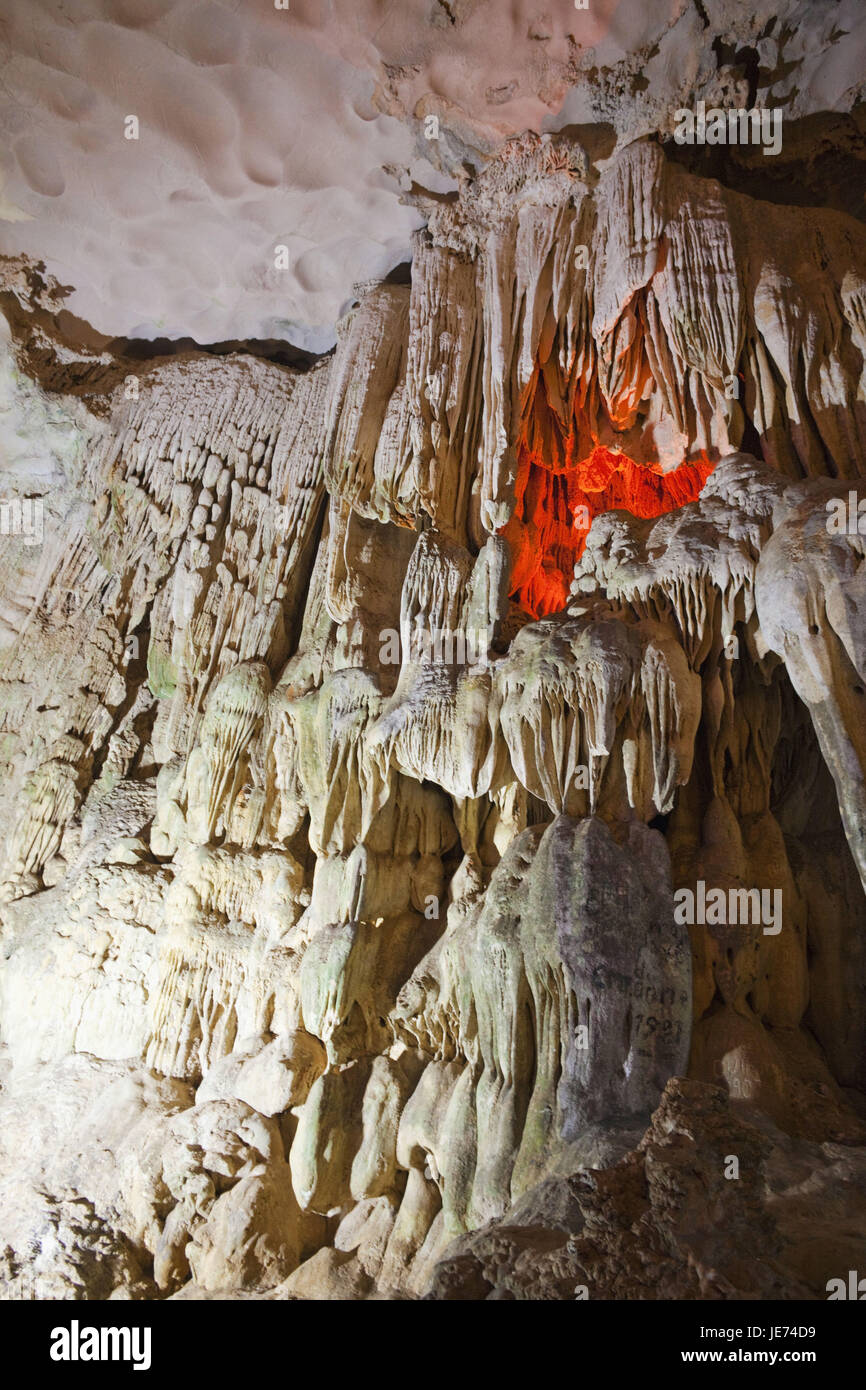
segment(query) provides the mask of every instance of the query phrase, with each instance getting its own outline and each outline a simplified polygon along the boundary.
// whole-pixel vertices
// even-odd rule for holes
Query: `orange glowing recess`
[[[574,416],[571,431],[564,431],[557,411],[551,408],[544,391],[531,391],[519,438],[515,512],[503,532],[512,550],[512,596],[522,609],[538,618],[566,607],[575,563],[583,552],[592,520],[604,511],[621,508],[641,518],[654,518],[696,500],[715,465],[704,456],[665,473],[658,463],[638,464],[624,454],[593,444],[582,433]],[[590,448],[587,456],[575,459],[580,450]]]
[[[515,514],[503,532],[511,544],[513,557],[512,594],[519,606],[537,618],[566,607],[574,565],[583,551],[592,520],[606,510],[623,509],[641,518],[654,518],[696,500],[714,466],[708,459],[685,463],[673,471],[663,472],[659,464],[637,464],[627,456],[597,445],[586,459],[555,473],[525,450],[520,450]]]

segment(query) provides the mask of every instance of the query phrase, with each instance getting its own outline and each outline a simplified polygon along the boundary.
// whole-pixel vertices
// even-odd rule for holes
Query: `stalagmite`
[[[0,1191],[0,1288],[10,1296],[343,1298],[560,1297],[817,1298],[853,1249],[866,1171],[866,607],[863,526],[866,239],[861,220],[796,199],[764,201],[662,140],[573,127],[513,136],[460,165],[447,193],[403,185],[426,222],[414,235],[412,271],[358,282],[341,307],[334,352],[291,363],[266,341],[135,357],[130,342],[76,342],[57,282],[20,258],[5,266],[10,401],[31,420],[55,488],[38,565],[24,544],[0,558],[3,729],[0,1026],[8,1073],[0,1099],[0,1146],[15,1193]],[[800,1205],[825,1208],[821,1251],[803,1254]],[[737,1257],[747,1211],[774,1242]],[[407,68],[391,69],[376,98],[397,108]],[[742,1155],[743,1186],[719,1177],[730,1153]],[[709,1200],[720,1234],[697,1231]]]

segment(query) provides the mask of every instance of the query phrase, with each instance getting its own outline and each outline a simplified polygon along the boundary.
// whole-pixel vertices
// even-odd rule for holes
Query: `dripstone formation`
[[[671,163],[657,141],[637,140],[597,174],[578,143],[565,136],[513,139],[453,196],[430,205],[407,283],[360,285],[333,354],[302,370],[238,353],[137,360],[73,340],[58,286],[27,261],[6,261],[4,397],[30,478],[38,464],[44,536],[6,535],[0,552],[3,842],[0,995],[5,1074],[0,1103],[0,1278],[6,1298],[826,1298],[827,1281],[866,1267],[866,547],[857,512],[866,464],[866,230],[847,214],[760,202]]]

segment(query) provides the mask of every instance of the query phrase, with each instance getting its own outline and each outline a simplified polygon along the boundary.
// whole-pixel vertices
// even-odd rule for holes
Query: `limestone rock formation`
[[[306,367],[200,350],[143,360],[76,341],[51,278],[21,259],[5,263],[10,428],[31,431],[46,481],[42,540],[11,534],[2,547],[0,1030],[0,1279],[7,1298],[823,1298],[827,1281],[866,1259],[862,1229],[866,1168],[866,602],[858,491],[865,472],[866,230],[845,213],[763,202],[685,168],[651,138],[629,142],[599,169],[573,134],[514,138],[433,206],[416,238],[411,283],[366,282],[339,323],[335,352]]]

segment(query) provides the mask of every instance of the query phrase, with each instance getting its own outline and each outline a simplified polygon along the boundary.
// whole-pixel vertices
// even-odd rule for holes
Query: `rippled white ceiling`
[[[316,351],[327,347],[356,281],[381,276],[410,255],[410,237],[421,215],[398,199],[410,181],[443,192],[462,159],[476,160],[512,133],[593,120],[613,123],[620,138],[667,127],[684,94],[711,87],[718,63],[711,39],[751,43],[775,15],[774,31],[757,48],[772,80],[765,99],[783,103],[788,114],[847,109],[861,93],[865,68],[863,0],[744,5],[738,0],[593,0],[581,11],[569,0],[290,0],[286,11],[265,0],[4,0],[0,37],[0,250],[41,256],[60,281],[73,287],[68,307],[104,333],[147,337],[188,335],[200,342],[279,337]],[[424,139],[424,116],[440,117],[440,142]],[[128,115],[139,120],[139,140],[123,137]],[[277,246],[287,247],[288,269],[274,265]]]

